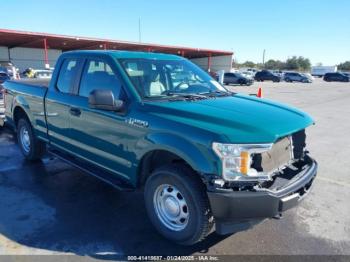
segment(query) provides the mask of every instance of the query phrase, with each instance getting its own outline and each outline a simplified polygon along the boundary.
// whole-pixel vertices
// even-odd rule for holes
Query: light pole
[[[266,50],[264,48],[263,53],[262,62],[264,68],[265,66],[265,54]]]

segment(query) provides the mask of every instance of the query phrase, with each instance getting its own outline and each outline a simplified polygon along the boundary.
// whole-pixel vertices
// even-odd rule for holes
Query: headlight
[[[272,144],[231,144],[213,143],[212,147],[214,151],[222,161],[222,174],[224,179],[228,181],[259,181],[270,180],[270,176],[268,174],[260,173],[255,169],[251,168],[252,160],[252,154],[256,153],[260,153],[268,151],[272,148]]]

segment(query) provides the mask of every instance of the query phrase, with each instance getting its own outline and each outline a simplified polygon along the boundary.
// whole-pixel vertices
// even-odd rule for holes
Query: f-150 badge
[[[141,120],[133,118],[129,118],[125,120],[125,122],[131,125],[141,127],[146,127],[146,129],[149,125],[150,124],[146,121]]]

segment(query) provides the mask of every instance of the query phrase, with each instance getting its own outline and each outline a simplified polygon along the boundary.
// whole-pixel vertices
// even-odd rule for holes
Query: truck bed
[[[49,87],[50,79],[43,79],[27,78],[29,79],[14,80],[10,82],[13,82],[18,83],[26,85],[35,86],[45,87],[47,88]]]
[[[9,123],[11,125],[15,126],[14,117],[14,110],[18,104],[21,104],[20,108],[24,111],[31,121],[35,132],[38,137],[45,139],[47,130],[46,124],[45,113],[45,103],[44,99],[47,91],[50,79],[25,79],[23,80],[18,80],[6,81],[4,84],[5,89],[7,90],[5,98],[6,100],[5,116]]]

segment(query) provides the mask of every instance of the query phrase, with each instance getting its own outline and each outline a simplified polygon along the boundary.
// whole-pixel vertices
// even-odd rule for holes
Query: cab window
[[[84,68],[80,84],[79,92],[79,96],[88,97],[92,91],[98,89],[111,90],[113,93],[115,98],[118,99],[120,98],[121,88],[121,84],[118,78],[111,68],[106,62],[99,60],[88,60]]]
[[[63,63],[62,64],[59,74],[56,86],[59,91],[63,93],[70,93],[73,88],[74,83],[80,66],[81,66],[81,62],[77,59],[65,59]]]

